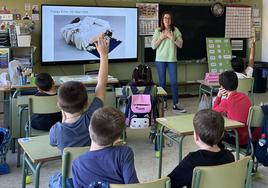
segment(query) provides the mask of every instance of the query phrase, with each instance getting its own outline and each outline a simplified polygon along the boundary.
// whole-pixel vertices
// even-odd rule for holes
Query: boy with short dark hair
[[[53,92],[53,94],[57,92],[56,91],[54,85],[54,81],[50,74],[46,73],[40,73],[36,75],[35,82],[36,85],[38,90],[39,91],[44,92],[42,91],[49,92]]]
[[[245,126],[237,129],[239,138],[239,142],[240,146],[247,146],[248,142],[248,132],[247,121],[249,109],[251,105],[251,102],[248,96],[243,93],[239,92],[236,91],[236,90],[238,86],[238,78],[235,72],[233,71],[226,71],[222,73],[221,73],[219,77],[219,82],[220,86],[219,91],[216,97],[215,101],[213,105],[213,110],[222,113],[228,117],[230,119],[238,121],[245,124]],[[255,128],[252,133],[253,141],[254,141],[258,138],[259,132],[259,128]],[[226,135],[223,140],[233,144],[235,143],[235,139],[233,137],[229,137]]]
[[[40,130],[44,130],[49,131],[52,126],[57,122],[61,121],[62,117],[60,112],[57,113],[43,114],[33,114],[31,120],[31,126],[35,129]],[[35,81],[38,91],[35,95],[36,96],[50,96],[57,95],[56,89],[55,89],[54,85],[54,81],[49,73],[40,73],[38,74],[37,75]]]
[[[194,129],[194,140],[200,150],[194,152],[190,152],[168,176],[170,177],[171,181],[171,188],[180,188],[187,185],[187,188],[191,188],[192,177],[193,173],[193,169],[198,166],[210,166],[226,164],[234,161],[234,157],[230,151],[223,149],[219,148],[217,144],[218,144],[224,133],[224,120],[220,113],[213,111],[209,109],[204,109],[206,110],[201,110],[195,114],[193,121]]]
[[[138,183],[134,162],[134,154],[131,148],[127,146],[114,146],[114,144],[120,137],[123,131],[125,125],[125,121],[124,114],[118,110],[114,108],[110,107],[102,108],[95,111],[92,116],[89,128],[89,132],[92,140],[91,146],[89,151],[83,154],[74,160],[72,166],[72,171],[74,187],[88,187],[91,183],[98,182],[106,182],[116,184],[125,184]]]
[[[107,78],[108,78],[108,42],[101,36],[96,44],[96,47],[100,55],[100,66],[98,76],[98,82],[95,91],[95,97],[87,109],[86,108],[88,105],[88,98],[85,86],[82,83],[73,81],[64,83],[58,90],[58,105],[61,110],[62,114],[62,121],[55,124],[51,129],[49,134],[50,140],[50,144],[53,146],[57,146],[62,152],[65,147],[75,147],[86,146],[90,145],[90,137],[88,132],[88,128],[90,121],[92,115],[95,110],[103,106],[103,102],[105,98]]]

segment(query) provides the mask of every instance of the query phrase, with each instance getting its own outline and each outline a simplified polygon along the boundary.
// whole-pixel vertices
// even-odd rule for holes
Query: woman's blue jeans
[[[162,88],[166,89],[166,73],[167,67],[169,72],[170,80],[171,90],[173,102],[174,105],[178,103],[178,94],[177,77],[177,63],[175,62],[156,62],[156,66],[158,74],[159,84]]]

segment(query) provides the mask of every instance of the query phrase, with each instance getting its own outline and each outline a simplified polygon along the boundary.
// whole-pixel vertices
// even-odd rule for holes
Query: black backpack
[[[98,181],[90,183],[91,184],[87,187],[90,188],[109,188],[109,186],[108,182],[101,181]]]
[[[258,162],[263,164],[264,166],[268,166],[268,105],[262,105],[261,107],[264,115],[262,123],[262,127],[261,134],[265,134],[266,136],[265,140],[267,141],[265,143],[260,145],[258,141],[258,143],[256,143],[255,153],[255,157],[256,157]]]

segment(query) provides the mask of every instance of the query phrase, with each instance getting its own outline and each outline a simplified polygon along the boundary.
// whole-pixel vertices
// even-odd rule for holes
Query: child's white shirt
[[[253,68],[249,66],[245,69],[245,74],[236,72],[238,79],[251,78],[252,78],[253,74]]]

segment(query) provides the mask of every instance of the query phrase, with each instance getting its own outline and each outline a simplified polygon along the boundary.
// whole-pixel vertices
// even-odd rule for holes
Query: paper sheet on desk
[[[93,78],[92,77],[87,75],[82,75],[84,76],[63,76],[59,78],[61,79],[59,79],[61,83],[64,83],[69,81],[73,81],[86,82],[93,80],[95,79]]]

